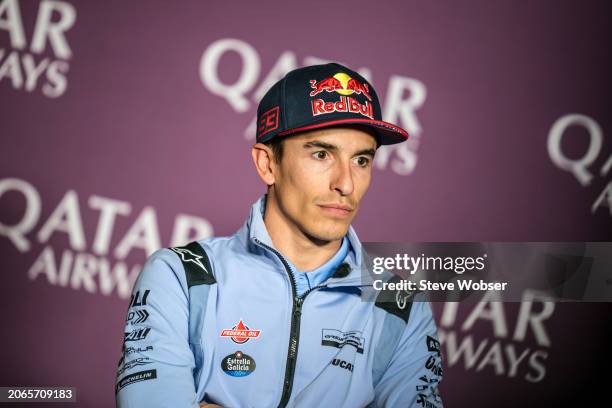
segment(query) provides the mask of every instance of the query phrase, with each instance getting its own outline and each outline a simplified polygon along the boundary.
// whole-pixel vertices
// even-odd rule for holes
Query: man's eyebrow
[[[372,157],[376,156],[375,155],[375,149],[364,149],[357,152],[356,152],[355,156],[364,155],[368,155]]]
[[[338,146],[321,141],[315,140],[304,143],[303,147],[306,149],[315,147],[322,148],[326,149],[330,151],[338,151]],[[375,149],[370,148],[368,149],[364,149],[360,150],[353,155],[355,156],[364,155],[368,155],[374,157],[375,153]]]
[[[315,140],[304,143],[303,147],[307,149],[309,148],[316,147],[323,148],[329,150],[334,151],[338,150],[337,146],[324,142],[316,140]]]

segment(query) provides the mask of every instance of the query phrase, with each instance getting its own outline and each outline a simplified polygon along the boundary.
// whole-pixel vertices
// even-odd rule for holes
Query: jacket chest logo
[[[227,356],[222,360],[221,365],[222,368],[225,373],[233,377],[244,377],[249,375],[255,370],[256,366],[255,360],[250,356],[240,351],[236,351],[236,352]]]
[[[223,329],[220,334],[221,337],[230,337],[233,342],[240,344],[246,343],[250,339],[258,338],[260,336],[261,330],[255,329],[251,329],[245,325],[241,318],[238,323],[231,329]]]
[[[338,348],[342,348],[346,345],[355,347],[358,353],[363,354],[364,351],[365,341],[361,331],[348,331],[344,332],[336,329],[322,329],[322,336],[321,345]]]
[[[337,366],[341,368],[345,369],[351,372],[353,372],[354,366],[353,364],[341,359],[335,358],[333,359],[332,359],[331,363],[333,366]]]

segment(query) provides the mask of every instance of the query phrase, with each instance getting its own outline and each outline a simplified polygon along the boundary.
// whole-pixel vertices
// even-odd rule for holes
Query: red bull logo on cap
[[[336,73],[335,75],[318,81],[314,80],[310,80],[310,86],[312,89],[309,96],[315,96],[323,92],[335,92],[341,95],[339,101],[328,101],[318,98],[311,100],[313,116],[335,112],[346,112],[357,113],[367,117],[373,120],[373,105],[369,102],[372,98],[369,92],[368,84],[363,83],[345,73]],[[348,96],[353,94],[360,94],[365,96],[369,100],[362,104],[355,98]]]
[[[370,102],[372,99],[369,93],[369,88],[367,84],[362,84],[356,79],[351,77],[345,73],[337,73],[332,77],[326,78],[320,81],[310,80],[310,85],[313,90],[310,94],[310,96],[314,96],[324,91],[331,92],[336,92],[342,95],[350,95],[354,93],[359,94],[363,94]]]

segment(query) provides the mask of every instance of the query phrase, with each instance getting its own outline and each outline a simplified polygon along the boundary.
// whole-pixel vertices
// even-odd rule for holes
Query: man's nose
[[[332,179],[331,185],[332,189],[337,191],[344,196],[349,195],[353,192],[354,188],[353,176],[350,164],[350,161],[338,161]]]

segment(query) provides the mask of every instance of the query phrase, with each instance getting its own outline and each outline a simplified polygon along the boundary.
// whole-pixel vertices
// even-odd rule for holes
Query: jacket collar
[[[248,250],[254,253],[263,254],[272,258],[277,258],[275,254],[259,245],[258,242],[270,247],[275,248],[266,228],[263,217],[267,195],[263,194],[251,207],[250,213],[246,221],[238,232],[239,235],[245,238]],[[351,270],[348,275],[341,277],[336,277],[332,276],[328,281],[328,286],[360,285],[362,278],[361,267],[366,264],[363,260],[362,245],[357,235],[352,226],[349,226],[347,236],[351,247],[344,262],[349,264]],[[370,276],[367,273],[363,276]]]

